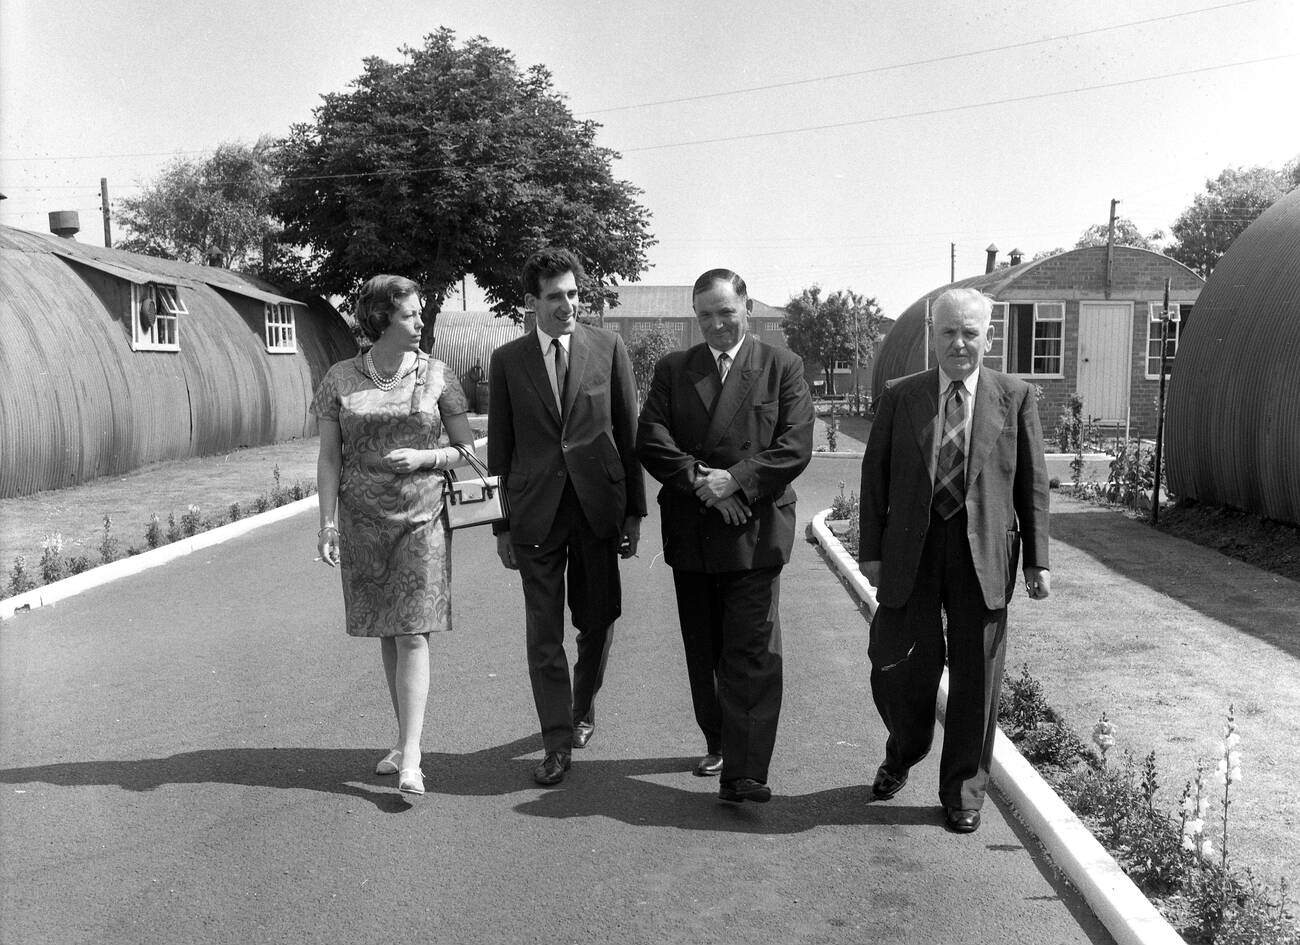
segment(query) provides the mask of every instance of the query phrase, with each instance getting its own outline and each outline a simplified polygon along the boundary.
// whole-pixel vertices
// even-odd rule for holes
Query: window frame
[[[1064,352],[1066,303],[1062,300],[1016,300],[1000,304],[1005,304],[1002,355],[1006,373],[1020,378],[1051,379],[1064,379]],[[1014,353],[1011,346],[1010,312],[1011,305],[1033,305],[1031,336],[1029,340],[1030,349],[1030,372],[1023,372],[1013,369],[1019,359],[1011,356],[1019,353],[1022,342],[1019,337],[1013,339],[1017,342]],[[1059,325],[1059,333],[1053,338],[1040,334],[1040,325]],[[1039,361],[1056,361],[1056,371],[1039,369]],[[1059,308],[1059,316],[1043,316],[1043,309],[1052,307]],[[1055,342],[1055,354],[1042,349]]]
[[[1145,378],[1149,380],[1160,380],[1159,368],[1160,354],[1158,347],[1160,342],[1159,335],[1160,315],[1164,307],[1163,301],[1150,301],[1148,310]],[[1171,375],[1181,340],[1184,325],[1194,309],[1195,303],[1190,301],[1170,301],[1169,308],[1178,310],[1178,321],[1169,323],[1172,330],[1167,341],[1172,343],[1172,354],[1167,355],[1166,364],[1166,377]]]
[[[266,302],[264,306],[264,343],[267,352],[273,354],[294,354],[298,352],[296,326],[296,310],[299,306],[293,304]]]
[[[180,294],[178,285],[164,282],[151,282],[144,284],[131,283],[131,312],[132,334],[131,344],[133,351],[180,352],[180,325],[182,316],[188,316],[189,312]],[[156,313],[150,326],[146,331],[141,322],[141,309],[146,291],[154,297]]]

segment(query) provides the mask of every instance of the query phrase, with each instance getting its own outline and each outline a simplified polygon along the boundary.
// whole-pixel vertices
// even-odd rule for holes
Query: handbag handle
[[[462,444],[453,444],[453,448],[457,450],[466,460],[482,480],[486,481],[489,477],[489,471],[485,464],[480,460],[472,449],[467,447]],[[447,472],[454,476],[454,471],[448,469]]]

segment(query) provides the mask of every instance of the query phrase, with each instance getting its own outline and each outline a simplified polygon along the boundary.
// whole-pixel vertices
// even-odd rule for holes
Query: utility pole
[[[462,276],[462,311],[467,311],[467,288],[466,290],[467,283],[465,273]]]
[[[950,242],[950,283],[955,281],[955,242]]]
[[[1110,202],[1110,207],[1106,253],[1105,298],[1110,300],[1112,289],[1112,271],[1116,210],[1119,200],[1112,198]]]
[[[100,181],[101,197],[101,207],[103,220],[104,236],[104,244],[106,248],[112,248],[111,221],[110,205],[109,203],[107,179],[102,177]]]

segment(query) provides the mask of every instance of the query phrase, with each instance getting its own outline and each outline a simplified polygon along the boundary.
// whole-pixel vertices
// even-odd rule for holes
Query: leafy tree
[[[1148,235],[1144,236],[1130,218],[1117,217],[1115,223],[1114,244],[1139,248],[1159,252],[1158,242],[1165,238],[1164,231],[1154,230]],[[1108,224],[1104,223],[1088,227],[1081,235],[1074,248],[1082,248],[1107,245],[1109,230]]]
[[[269,198],[276,186],[271,139],[263,138],[251,146],[233,142],[221,143],[210,157],[200,160],[177,159],[137,197],[124,198],[117,217],[130,234],[118,244],[121,249],[196,263],[205,262],[209,253],[220,253],[227,267],[238,268],[261,258],[263,237],[277,228],[270,214]]]
[[[781,323],[790,349],[805,360],[819,362],[823,368],[827,393],[834,393],[833,365],[837,361],[853,361],[856,346],[859,364],[870,362],[876,341],[880,338],[882,312],[875,299],[847,290],[838,290],[823,299],[820,286],[813,285],[791,299],[785,307],[787,314]]]
[[[543,66],[520,71],[510,53],[478,36],[458,45],[453,31],[444,28],[426,37],[423,48],[402,48],[404,60],[395,63],[371,56],[348,92],[326,94],[311,123],[295,125],[283,148],[283,184],[272,203],[285,224],[284,240],[302,246],[308,255],[299,281],[322,293],[350,295],[362,281],[381,271],[404,275],[423,285],[431,311],[436,311],[465,273],[473,276],[498,314],[516,317],[524,296],[517,277],[528,254],[547,244],[567,247],[579,255],[590,276],[583,300],[600,311],[616,277],[632,279],[646,268],[649,212],[634,199],[641,191],[612,175],[611,164],[619,155],[594,143],[598,124],[575,119]]]
[[[677,348],[678,336],[661,323],[656,323],[636,335],[628,345],[628,352],[633,366],[636,383],[640,397],[644,398],[652,380],[655,366],[660,359]]]
[[[1300,157],[1280,171],[1265,167],[1227,168],[1215,179],[1207,180],[1205,191],[1196,195],[1191,205],[1180,215],[1171,228],[1175,241],[1168,254],[1206,278],[1235,238],[1269,206],[1300,183]]]

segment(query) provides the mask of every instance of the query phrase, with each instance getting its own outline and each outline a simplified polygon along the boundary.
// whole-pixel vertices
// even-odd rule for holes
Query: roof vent
[[[217,250],[209,250],[206,254],[206,262],[208,267],[223,268],[225,261],[223,253]]]
[[[986,249],[986,274],[993,272],[996,267],[996,261],[998,250],[997,245],[991,243]]]
[[[1020,265],[1023,260],[1024,253],[1020,248],[1015,248],[1010,251],[1010,265],[1015,266]]]
[[[54,211],[49,213],[49,228],[52,233],[64,238],[71,239],[80,231],[79,216],[78,211]]]

